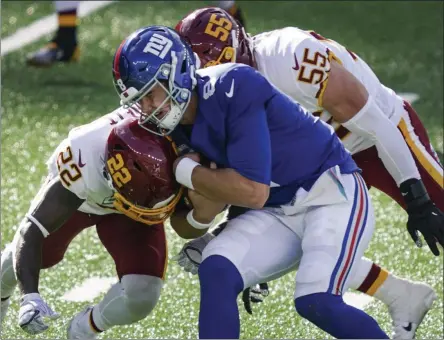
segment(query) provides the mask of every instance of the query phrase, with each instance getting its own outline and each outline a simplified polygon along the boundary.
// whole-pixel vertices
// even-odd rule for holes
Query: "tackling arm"
[[[182,238],[187,239],[194,239],[199,237],[205,234],[209,229],[198,229],[189,224],[187,220],[187,215],[189,212],[189,210],[185,210],[181,209],[182,210],[176,210],[170,218],[170,223],[175,232]]]
[[[249,179],[240,174],[233,169],[210,169],[202,166],[198,166],[193,170],[192,177],[192,182],[195,190],[208,198],[212,200],[226,202],[227,204],[254,209],[261,209],[267,200],[269,195],[269,186]]]
[[[375,143],[380,158],[391,175],[399,186],[406,205],[409,216],[407,228],[412,238],[418,246],[422,245],[417,232],[421,232],[434,255],[439,256],[438,243],[444,246],[444,215],[432,202],[423,183],[410,151],[402,135],[398,129],[383,113],[378,106],[357,79],[338,64],[332,61],[331,74],[324,95],[323,107],[329,111],[336,120],[352,131],[372,139]]]
[[[201,236],[207,232],[209,228],[213,227],[217,221],[216,216],[220,214],[225,210],[226,206],[224,203],[217,201],[213,201],[200,194],[193,190],[188,190],[187,194],[187,198],[182,199],[179,203],[170,219],[171,226],[179,236],[185,239],[193,239]]]
[[[46,236],[55,231],[79,208],[83,201],[70,191],[63,186],[59,177],[56,177],[39,192],[41,196],[38,202],[22,221],[16,242],[16,249],[14,265],[19,288],[22,294],[38,293],[39,272],[41,268],[41,257],[43,240]]]
[[[380,157],[389,172],[399,186],[404,182],[410,179],[420,179],[420,175],[410,151],[402,135],[398,129],[381,110],[362,84],[349,72],[339,64],[332,60],[328,81],[322,101],[322,105],[333,117],[338,122],[351,131],[368,138],[374,141]]]

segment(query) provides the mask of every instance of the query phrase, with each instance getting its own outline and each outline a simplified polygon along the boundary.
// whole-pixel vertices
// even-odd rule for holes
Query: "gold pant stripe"
[[[165,234],[165,261],[163,273],[161,279],[164,280],[165,280],[168,264],[168,242],[166,236],[166,232]],[[165,226],[164,227],[165,229]]]
[[[366,293],[368,295],[373,296],[374,294],[379,288],[382,284],[387,278],[388,276],[388,272],[384,269],[381,268],[381,270],[377,278],[373,284],[370,287]]]
[[[409,147],[413,153],[424,169],[428,172],[435,182],[439,184],[441,188],[444,188],[444,183],[443,170],[440,166],[427,151],[422,144],[415,142],[410,133],[405,120],[402,117],[398,126],[406,141]]]
[[[77,26],[77,16],[75,15],[69,14],[71,15],[59,15],[58,20],[59,26],[66,27],[70,27]]]

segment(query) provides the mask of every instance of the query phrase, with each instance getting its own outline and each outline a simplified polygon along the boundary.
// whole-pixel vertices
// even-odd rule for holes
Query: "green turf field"
[[[46,173],[45,161],[71,128],[88,122],[114,109],[119,102],[112,84],[111,67],[113,53],[123,38],[141,26],[154,24],[173,25],[187,12],[205,4],[197,1],[132,2],[120,1],[81,20],[79,34],[82,52],[80,64],[60,65],[50,69],[29,69],[23,64],[26,54],[39,47],[46,39],[39,41],[2,58],[1,127],[1,225],[2,247],[11,240],[16,229]],[[414,105],[428,129],[435,150],[443,150],[443,2],[277,2],[250,2],[240,3],[246,17],[248,31],[253,34],[286,26],[295,26],[316,31],[345,45],[357,53],[371,65],[384,84],[400,92],[415,92],[421,97]],[[443,339],[443,260],[432,255],[428,248],[416,249],[405,228],[406,214],[383,194],[371,190],[377,218],[376,231],[366,256],[399,275],[415,280],[423,280],[434,287],[440,297],[418,331],[418,339]],[[59,299],[63,294],[90,277],[114,277],[114,264],[91,228],[73,241],[64,260],[57,267],[41,273],[40,291],[46,301],[63,316],[53,323],[49,331],[38,337],[27,336],[17,325],[18,295],[14,295],[12,307],[3,327],[2,338],[62,338],[66,336],[66,326],[71,317],[87,304],[99,302],[101,295],[92,302],[69,302]],[[165,287],[159,304],[149,317],[135,325],[120,327],[107,331],[103,338],[196,338],[199,300],[198,279],[182,272],[176,264],[170,263]],[[271,296],[250,317],[241,307],[242,338],[327,338],[326,334],[296,315],[293,303],[294,274],[271,283]],[[50,2],[2,2],[1,25],[2,38],[54,10]],[[374,300],[365,309],[390,333],[390,319],[385,307]],[[170,257],[176,254],[183,242],[170,231],[169,236]]]

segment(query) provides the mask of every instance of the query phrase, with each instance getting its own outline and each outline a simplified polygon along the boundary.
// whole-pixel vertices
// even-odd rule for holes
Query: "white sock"
[[[6,298],[11,296],[14,290],[17,285],[17,282],[13,266],[13,243],[6,245],[4,250],[1,254],[1,282],[0,284],[1,298]]]
[[[373,296],[389,306],[396,300],[403,291],[399,291],[399,282],[404,280],[395,276],[395,275],[389,273],[385,280],[375,292]]]
[[[57,12],[62,12],[75,10],[77,9],[80,2],[81,1],[54,1],[55,5],[55,8]]]

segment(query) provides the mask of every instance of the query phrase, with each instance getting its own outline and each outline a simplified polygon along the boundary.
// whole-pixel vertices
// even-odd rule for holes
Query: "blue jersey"
[[[259,72],[249,66],[238,64],[225,64],[198,70],[198,106],[196,118],[185,144],[214,162],[220,167],[231,168],[250,180],[269,185],[271,189],[266,206],[276,206],[289,203],[293,198],[297,190],[301,187],[308,191],[323,172],[332,167],[338,165],[342,173],[351,173],[359,169],[330,126],[313,116],[292,99],[281,92],[267,81]],[[185,126],[179,126],[178,131],[173,134],[173,138],[183,138]],[[184,141],[177,141],[179,146]]]

